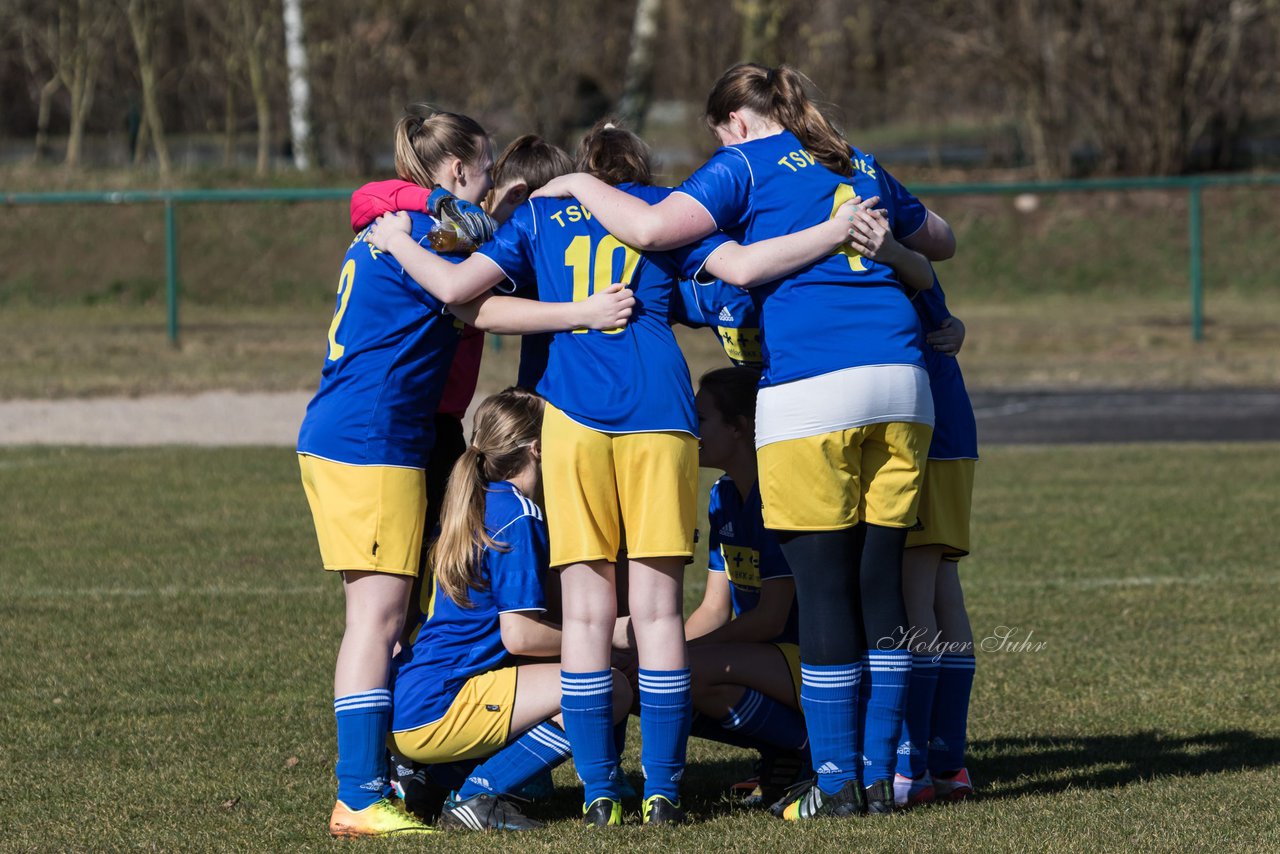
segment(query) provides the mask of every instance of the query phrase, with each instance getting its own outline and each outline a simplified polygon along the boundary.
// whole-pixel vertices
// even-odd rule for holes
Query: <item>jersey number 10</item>
[[[594,264],[592,259],[593,249],[590,236],[580,235],[573,238],[565,251],[565,264],[572,271],[573,301],[584,301],[596,292],[606,290],[617,281],[629,285],[640,256],[638,252],[622,243],[613,236],[606,234],[594,248]],[[621,276],[616,279],[613,274],[615,256],[620,249],[623,253]],[[605,330],[606,334],[617,334],[621,329]],[[576,329],[574,333],[586,333],[586,329]]]

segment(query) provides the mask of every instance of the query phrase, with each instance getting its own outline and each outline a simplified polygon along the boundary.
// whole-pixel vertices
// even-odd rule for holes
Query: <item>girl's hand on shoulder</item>
[[[530,198],[568,198],[574,195],[572,188],[577,172],[556,177],[531,194]]]
[[[406,212],[389,212],[381,215],[368,229],[365,234],[365,240],[379,250],[385,252],[391,252],[389,246],[397,234],[409,235],[412,227],[412,221]]]
[[[631,316],[635,305],[634,293],[624,283],[615,283],[605,290],[594,294],[580,304],[582,313],[579,325],[587,329],[614,331],[625,327]]]
[[[960,350],[965,340],[966,328],[959,318],[952,316],[942,322],[937,330],[930,333],[926,336],[926,342],[936,351],[945,355],[956,356]]]

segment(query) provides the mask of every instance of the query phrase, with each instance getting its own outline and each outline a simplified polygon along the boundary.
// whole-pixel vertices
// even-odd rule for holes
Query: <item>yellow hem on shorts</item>
[[[923,542],[907,546],[903,551],[907,551],[918,548],[943,548],[941,558],[945,560],[954,560],[971,555],[969,551],[964,550],[945,542]]]
[[[648,559],[671,558],[680,558],[687,559],[692,557],[694,553],[691,551],[663,551],[659,553],[628,553],[629,559],[636,559],[641,560]]]
[[[554,563],[550,566],[555,569],[561,569],[574,564],[601,561],[611,563],[615,563],[617,559],[616,556],[610,557],[601,554],[601,555],[582,557],[577,557]]]
[[[419,569],[409,570],[394,570],[372,566],[354,567],[341,567],[324,565],[323,570],[330,572],[344,572],[348,571],[363,572],[374,572],[382,574],[411,577],[417,577],[419,573]]]
[[[835,526],[820,526],[806,527],[768,528],[768,530],[782,533],[795,532],[824,532],[848,530],[862,523],[862,519],[851,523]],[[905,529],[912,527],[907,525],[891,525],[879,523],[870,523],[882,527]]]

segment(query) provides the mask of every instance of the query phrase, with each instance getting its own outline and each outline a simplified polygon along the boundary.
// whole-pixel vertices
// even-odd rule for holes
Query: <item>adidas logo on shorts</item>
[[[733,315],[729,310],[727,306],[723,306],[718,315],[718,320],[722,322],[734,322],[735,319]]]
[[[722,537],[734,537],[734,529],[731,520],[721,527],[718,534]]]

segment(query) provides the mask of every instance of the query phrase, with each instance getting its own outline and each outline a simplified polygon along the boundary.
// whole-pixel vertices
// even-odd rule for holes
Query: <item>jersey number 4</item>
[[[863,257],[846,244],[837,250],[837,254],[845,255],[852,271],[857,272],[868,270]],[[841,184],[836,187],[831,216],[834,216],[840,206],[856,195],[854,187],[848,184]]]
[[[640,256],[638,252],[622,243],[611,235],[605,235],[594,248],[588,235],[577,235],[565,250],[565,264],[572,271],[573,301],[584,301],[596,292],[606,290],[613,284],[619,282],[629,285]],[[623,253],[621,277],[614,278],[614,261],[619,250]],[[617,334],[621,329],[605,330],[606,334]],[[586,333],[586,329],[576,329],[574,333]]]

